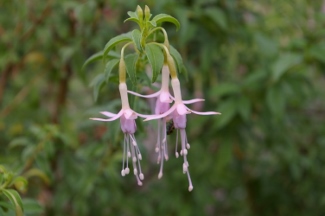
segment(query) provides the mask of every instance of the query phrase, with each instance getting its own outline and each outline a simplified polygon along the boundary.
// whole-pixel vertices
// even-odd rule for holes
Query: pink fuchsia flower
[[[130,108],[128,100],[127,91],[127,87],[125,83],[119,83],[119,89],[121,97],[122,105],[122,109],[116,114],[110,112],[104,111],[100,113],[110,118],[106,119],[100,118],[91,118],[92,120],[101,121],[113,121],[120,118],[120,122],[121,128],[124,134],[123,157],[123,164],[121,174],[123,176],[127,175],[130,171],[128,164],[129,157],[132,161],[133,167],[133,172],[137,180],[138,185],[142,185],[141,179],[142,181],[144,178],[144,176],[141,169],[140,160],[142,160],[142,156],[136,141],[134,134],[137,128],[136,126],[135,119],[139,116],[145,118],[149,115],[144,115],[137,113]]]
[[[190,144],[188,142],[186,132],[185,130],[186,126],[186,115],[192,113],[200,115],[210,115],[221,114],[218,112],[199,112],[192,110],[185,106],[188,101],[183,101],[181,95],[180,83],[178,78],[173,78],[171,82],[175,98],[175,102],[173,106],[167,111],[162,114],[157,115],[153,115],[145,119],[145,121],[156,119],[161,119],[171,115],[173,119],[175,129],[178,129],[177,134],[175,153],[176,157],[180,157],[177,151],[178,139],[178,132],[180,132],[181,138],[181,148],[180,155],[183,156],[184,161],[183,166],[183,173],[188,175],[189,186],[188,190],[190,191],[194,188],[190,177],[189,168],[188,170],[189,164],[187,159],[188,149],[190,148]],[[189,101],[194,103],[195,102],[202,101],[202,99],[194,99]]]
[[[169,75],[170,75],[168,66],[164,65],[162,69],[162,77],[161,88],[158,92],[148,95],[142,95],[135,92],[129,91],[128,92],[134,95],[145,98],[156,98],[155,115],[160,115],[166,113],[170,108],[170,103],[174,102],[174,97],[170,94],[169,89]],[[158,119],[158,128],[157,141],[155,150],[158,154],[157,164],[160,164],[160,170],[158,176],[159,180],[163,175],[163,168],[164,158],[167,162],[168,158],[167,137],[166,125],[168,121],[171,117],[167,115],[165,117]],[[184,101],[182,102],[188,104],[193,103],[201,101],[204,101],[204,99],[193,99],[195,100]]]

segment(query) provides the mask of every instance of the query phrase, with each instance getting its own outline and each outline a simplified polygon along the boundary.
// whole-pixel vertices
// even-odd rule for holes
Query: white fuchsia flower
[[[180,155],[184,157],[183,170],[183,174],[187,173],[189,184],[189,191],[193,190],[193,185],[190,176],[188,166],[189,168],[189,164],[187,160],[187,155],[190,145],[187,140],[187,137],[185,129],[186,127],[186,115],[192,113],[200,115],[210,115],[221,114],[218,112],[199,112],[192,110],[185,106],[185,104],[198,102],[203,100],[201,99],[195,99],[188,101],[183,101],[181,96],[181,92],[180,83],[178,78],[173,78],[171,82],[175,98],[175,102],[173,106],[167,111],[162,114],[151,115],[151,116],[145,119],[145,121],[156,119],[161,119],[165,118],[170,115],[173,118],[174,126],[177,130],[178,128],[177,135],[175,153],[176,157],[180,157],[177,150],[178,140],[178,131],[180,132],[181,138],[181,148]]]
[[[100,118],[91,118],[92,120],[103,121],[113,121],[120,118],[121,129],[124,134],[123,157],[123,165],[121,173],[122,176],[129,174],[130,170],[128,166],[129,157],[132,161],[133,165],[133,172],[137,180],[138,185],[142,185],[141,179],[142,181],[144,178],[144,176],[141,169],[140,160],[142,160],[142,156],[141,154],[136,140],[134,134],[137,128],[136,126],[135,119],[139,116],[145,118],[150,116],[137,113],[130,108],[128,100],[127,91],[127,86],[124,82],[119,84],[119,89],[121,97],[122,105],[122,109],[116,114],[110,112],[104,111],[100,113],[110,118],[106,119]]]

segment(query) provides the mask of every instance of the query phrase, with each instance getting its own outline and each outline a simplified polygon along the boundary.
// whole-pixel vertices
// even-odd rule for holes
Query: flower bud
[[[142,8],[138,5],[136,11],[140,21],[140,23],[143,19],[143,12]]]
[[[149,20],[151,16],[149,7],[146,5],[145,8],[145,19],[148,21]]]

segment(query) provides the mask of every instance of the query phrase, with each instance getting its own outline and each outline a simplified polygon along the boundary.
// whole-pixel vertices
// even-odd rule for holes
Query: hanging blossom
[[[140,160],[142,160],[142,156],[141,154],[136,140],[134,134],[137,128],[136,126],[135,119],[139,116],[143,118],[149,117],[150,116],[137,113],[130,108],[127,93],[127,87],[126,83],[119,83],[119,89],[121,97],[122,109],[116,114],[110,112],[104,111],[100,113],[110,118],[106,119],[100,118],[91,118],[92,120],[103,121],[113,121],[120,118],[120,122],[121,128],[124,134],[123,153],[123,163],[121,173],[122,177],[130,173],[129,164],[128,166],[129,157],[132,162],[133,166],[133,172],[137,180],[138,185],[141,187],[144,176],[141,169]]]
[[[159,114],[153,115],[145,119],[145,121],[156,119],[163,119],[169,116],[171,116],[173,120],[174,126],[177,130],[177,134],[175,151],[175,155],[178,159],[180,153],[183,158],[184,162],[183,163],[183,173],[186,173],[188,178],[189,184],[188,190],[191,191],[193,190],[193,185],[190,177],[189,168],[189,164],[187,159],[188,149],[190,149],[190,145],[188,142],[186,132],[185,130],[186,126],[186,115],[192,113],[200,115],[210,115],[221,114],[218,112],[199,112],[192,110],[185,106],[185,104],[193,103],[204,100],[202,99],[195,99],[187,101],[182,100],[180,84],[179,80],[178,80],[174,61],[170,55],[167,55],[167,60],[169,69],[171,73],[172,79],[171,83],[174,95],[174,100],[175,102],[173,106],[163,113]],[[180,133],[181,139],[181,149],[179,154],[178,152],[178,133]]]
[[[174,102],[174,97],[170,94],[169,89],[169,81],[170,81],[169,77],[170,73],[169,70],[168,65],[164,65],[162,69],[162,75],[161,88],[158,92],[148,95],[142,95],[138,93],[131,91],[127,91],[130,93],[137,96],[145,98],[156,98],[155,113],[154,117],[166,113],[170,108],[170,103]],[[159,119],[158,120],[158,128],[157,141],[156,145],[155,150],[158,154],[157,164],[160,164],[160,170],[158,176],[159,180],[163,175],[163,168],[164,158],[167,162],[168,158],[167,137],[166,124],[172,117],[168,115],[164,117]],[[187,104],[196,103],[194,102],[204,101],[204,99],[192,99],[194,100],[183,101],[183,103]]]

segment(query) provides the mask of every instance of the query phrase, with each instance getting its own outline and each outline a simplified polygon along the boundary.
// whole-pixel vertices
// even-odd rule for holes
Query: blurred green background
[[[27,188],[12,187],[22,195],[26,215],[66,216],[101,215],[169,215],[272,216],[276,215],[315,216],[325,214],[325,123],[325,1],[284,0],[145,0],[141,1],[119,0],[46,0],[1,0],[0,6],[0,164],[11,172],[25,177],[28,181]],[[188,116],[187,134],[190,143],[189,160],[194,189],[191,193],[187,191],[187,178],[182,172],[182,160],[171,157],[164,167],[163,179],[157,179],[159,169],[154,151],[155,139],[155,123],[142,124],[138,119],[139,128],[136,134],[144,158],[142,164],[145,179],[143,187],[138,187],[133,175],[121,178],[122,146],[123,135],[118,122],[106,123],[91,122],[88,118],[98,116],[99,110],[118,111],[120,102],[117,85],[113,83],[101,86],[96,102],[90,82],[105,68],[101,61],[81,70],[82,65],[89,56],[103,48],[109,39],[137,27],[132,23],[123,23],[128,11],[134,11],[137,5],[150,7],[152,14],[165,13],[175,17],[181,22],[181,29],[176,32],[174,26],[167,23],[163,25],[168,31],[170,42],[181,53],[188,72],[180,75],[184,98],[205,97],[204,104],[190,107],[197,110],[212,110],[222,112],[221,116]],[[169,137],[171,154],[175,143],[175,133]],[[11,209],[6,212],[0,208],[0,215],[15,215]],[[0,204],[7,201],[4,195],[0,195]]]

